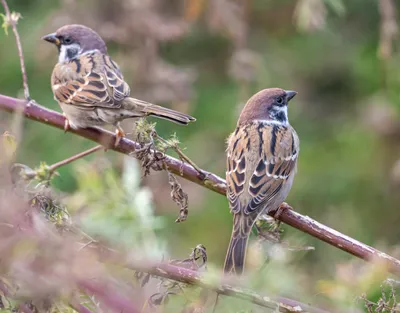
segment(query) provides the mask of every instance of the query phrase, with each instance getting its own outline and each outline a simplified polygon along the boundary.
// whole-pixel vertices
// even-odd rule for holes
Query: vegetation
[[[97,30],[107,42],[110,54],[121,67],[135,97],[165,105],[194,115],[198,120],[186,128],[158,120],[155,129],[160,137],[157,147],[177,156],[182,152],[201,168],[223,177],[225,170],[225,139],[234,129],[238,114],[247,99],[261,88],[277,86],[299,91],[289,110],[290,120],[300,136],[301,148],[298,173],[287,201],[299,212],[400,259],[398,240],[400,165],[398,148],[400,96],[398,37],[395,2],[390,0],[330,0],[264,1],[201,0],[171,1],[96,0],[76,1],[19,0],[9,3],[11,10],[22,14],[17,24],[23,47],[31,97],[40,103],[60,112],[50,90],[50,73],[56,61],[56,50],[40,40],[41,36],[67,23],[83,23]],[[83,311],[82,304],[91,311],[128,309],[123,300],[132,300],[131,313],[154,308],[174,312],[192,308],[201,289],[125,268],[128,259],[138,267],[141,260],[167,261],[203,273],[211,285],[220,273],[231,231],[231,217],[224,197],[164,171],[152,171],[143,177],[143,163],[110,150],[97,152],[56,169],[57,175],[49,175],[49,166],[91,147],[90,141],[8,113],[0,112],[0,134],[4,133],[0,155],[3,167],[10,162],[21,164],[12,170],[13,190],[9,186],[8,171],[2,171],[0,207],[0,274],[3,294],[0,303],[2,310],[27,310]],[[331,312],[397,312],[397,283],[381,264],[365,262],[285,225],[281,225],[278,240],[263,240],[254,234],[248,266],[249,274],[244,285],[262,295],[277,295],[294,299]],[[24,98],[20,62],[13,34],[9,27],[7,32],[0,32],[0,94]],[[250,302],[220,295],[215,310],[219,312],[256,312],[262,308]],[[135,138],[149,142],[154,125],[127,121],[123,126]],[[15,227],[15,218],[28,215],[30,219],[20,228],[33,230],[22,234]],[[91,284],[90,275],[104,279]],[[23,203],[29,203],[34,210],[27,210]],[[4,14],[4,27],[7,31],[7,18]],[[113,296],[111,300],[98,290]],[[175,223],[178,213],[182,223]]]

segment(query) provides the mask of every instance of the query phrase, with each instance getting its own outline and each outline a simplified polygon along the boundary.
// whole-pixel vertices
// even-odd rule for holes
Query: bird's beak
[[[286,90],[285,93],[286,91],[286,95],[287,101],[289,101],[297,95],[297,92],[296,91]]]
[[[60,40],[57,38],[56,33],[52,33],[47,35],[46,35],[41,38],[41,39],[54,44],[57,46],[61,45],[60,44]]]

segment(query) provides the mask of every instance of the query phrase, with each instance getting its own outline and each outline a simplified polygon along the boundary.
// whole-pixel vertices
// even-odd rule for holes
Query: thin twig
[[[279,220],[310,235],[366,261],[379,261],[381,264],[386,265],[389,271],[396,274],[400,274],[400,261],[374,248],[360,242],[316,221],[309,217],[296,212],[289,206],[289,209],[283,210],[279,217]],[[34,103],[26,108],[24,100],[14,98],[6,96],[0,94],[0,109],[10,112],[14,112],[24,107],[23,112],[27,118],[64,130],[64,118],[62,114],[56,112]],[[202,170],[206,175],[206,179],[199,175],[198,171],[191,166],[175,158],[166,155],[164,161],[168,167],[169,171],[186,179],[220,194],[226,195],[226,181],[212,173]],[[115,139],[115,134],[105,130],[87,128],[89,129],[72,129],[70,132],[109,147],[113,150],[128,155],[132,155],[132,152],[141,148],[140,144],[126,138],[122,138],[118,147],[114,147]],[[270,212],[270,216],[274,216],[275,212]]]
[[[203,170],[194,163],[190,158],[186,156],[180,148],[176,145],[169,147],[174,150],[182,160],[189,164],[201,175],[205,178],[206,178],[206,175]],[[157,134],[156,135],[157,139],[164,143],[164,144],[168,145],[168,141],[163,138]]]
[[[96,146],[83,152],[77,154],[69,158],[63,160],[59,162],[55,163],[48,168],[50,174],[54,173],[58,168],[73,162],[88,155],[100,150],[104,149],[104,147],[100,145]]]
[[[11,26],[15,37],[19,56],[20,62],[21,70],[23,81],[24,95],[26,100],[31,101],[30,93],[29,90],[27,74],[24,59],[23,51],[21,42],[19,34],[16,26],[17,22],[12,16],[7,3],[6,0],[1,0],[3,6],[5,10],[7,21]]]

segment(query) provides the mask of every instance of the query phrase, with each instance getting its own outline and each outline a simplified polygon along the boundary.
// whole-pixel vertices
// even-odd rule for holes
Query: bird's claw
[[[65,113],[63,111],[63,115],[65,119],[64,122],[64,133],[65,133],[69,130],[71,129],[69,120],[68,119]]]
[[[124,137],[125,137],[125,134],[122,128],[118,126],[115,133],[116,135],[116,139],[114,145],[114,147],[117,147],[119,144],[120,140]]]

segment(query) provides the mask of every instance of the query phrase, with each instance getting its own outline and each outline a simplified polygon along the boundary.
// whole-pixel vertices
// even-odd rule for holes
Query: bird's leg
[[[121,127],[119,123],[118,123],[114,126],[116,126],[116,133],[115,131],[116,136],[116,140],[114,146],[115,147],[117,147],[121,139],[121,138],[125,137],[125,133],[123,129]]]
[[[63,115],[65,119],[64,124],[64,132],[68,132],[66,131],[70,130],[70,124],[68,119],[65,113],[63,111]]]

